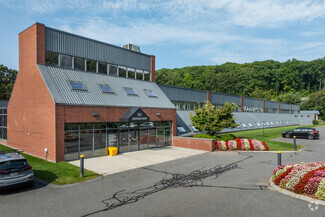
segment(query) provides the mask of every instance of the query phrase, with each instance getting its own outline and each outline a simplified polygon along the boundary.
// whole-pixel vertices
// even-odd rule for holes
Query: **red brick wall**
[[[51,161],[56,161],[55,138],[55,105],[39,72],[36,64],[45,64],[45,26],[41,24],[36,24],[19,34],[19,71],[8,106],[8,145],[21,150],[32,155],[44,158],[45,155],[44,148],[48,148],[49,150],[47,159]]]
[[[128,110],[128,108],[120,107],[89,106],[76,106],[60,105],[56,105],[56,131],[57,157],[57,161],[61,161],[64,160],[64,123],[96,123],[103,122],[118,122],[121,115]],[[150,118],[151,121],[172,121],[172,134],[176,136],[176,109],[161,109],[145,108],[141,108]],[[99,116],[93,117],[92,115],[93,112],[97,112]],[[160,112],[160,116],[155,115]]]
[[[173,146],[178,147],[194,149],[208,151],[215,151],[215,140],[211,139],[203,139],[188,137],[173,137]]]
[[[0,144],[7,146],[7,140],[0,140]]]

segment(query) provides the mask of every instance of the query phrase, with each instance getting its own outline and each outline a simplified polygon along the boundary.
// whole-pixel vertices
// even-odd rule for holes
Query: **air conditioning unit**
[[[140,52],[141,54],[140,46],[135,45],[128,43],[130,44],[126,44],[122,46],[123,48],[138,52]]]

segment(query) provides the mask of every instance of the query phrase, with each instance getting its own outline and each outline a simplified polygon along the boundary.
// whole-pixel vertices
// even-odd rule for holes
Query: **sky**
[[[283,62],[293,58],[307,61],[325,57],[325,0],[184,0],[60,0],[0,0],[0,63],[13,69],[18,69],[18,33],[22,31],[36,22],[42,23],[49,27],[55,28],[119,46],[128,43],[139,45],[143,53],[156,56],[156,69],[167,68],[177,68],[198,65],[219,65],[227,62],[246,63],[271,59]]]

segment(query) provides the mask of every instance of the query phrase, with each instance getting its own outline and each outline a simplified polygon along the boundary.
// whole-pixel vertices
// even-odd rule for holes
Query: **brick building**
[[[172,135],[176,135],[176,111],[175,107],[155,82],[155,57],[141,53],[50,28],[42,24],[36,23],[19,34],[19,71],[8,106],[7,141],[10,146],[24,151],[28,153],[54,162],[77,159],[81,153],[88,157],[104,155],[104,147],[117,146],[120,152],[132,151],[161,146],[171,145]]]

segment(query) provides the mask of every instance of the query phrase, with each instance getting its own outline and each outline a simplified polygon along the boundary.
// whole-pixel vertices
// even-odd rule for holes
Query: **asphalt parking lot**
[[[105,176],[103,179],[90,183],[84,183],[70,187],[60,188],[53,188],[49,186],[36,185],[34,189],[23,189],[2,193],[0,197],[0,208],[1,216],[142,216],[190,216],[290,216],[294,217],[301,216],[310,216],[325,217],[325,206],[318,206],[316,210],[315,205],[268,189],[267,182],[276,166],[276,153],[226,152],[213,152],[200,154],[188,157]],[[289,152],[283,153],[283,164],[316,161],[325,161],[325,126],[319,128],[321,136],[319,140],[307,140],[299,139],[299,144],[305,145],[306,149],[298,152]]]

